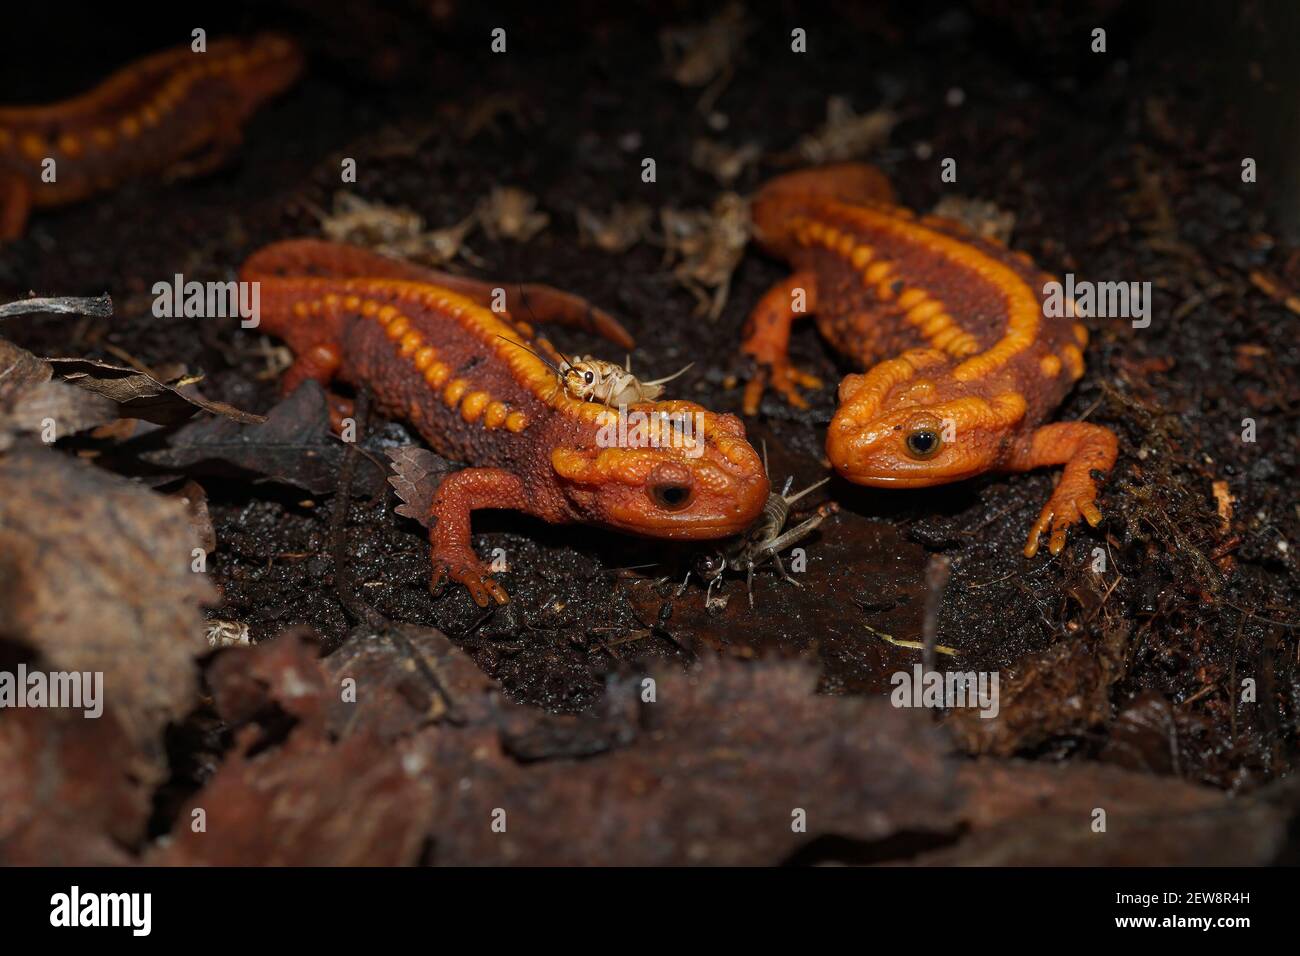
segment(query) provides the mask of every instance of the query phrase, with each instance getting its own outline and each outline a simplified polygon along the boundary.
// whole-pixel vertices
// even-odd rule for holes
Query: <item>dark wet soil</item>
[[[865,156],[888,172],[905,204],[924,211],[949,194],[988,200],[1017,217],[1012,242],[1053,273],[1155,284],[1151,327],[1094,318],[1087,373],[1058,415],[1113,426],[1122,437],[1121,459],[1103,493],[1104,526],[1075,534],[1061,556],[1021,557],[1024,535],[1053,486],[1051,473],[997,477],[916,493],[872,492],[833,482],[815,499],[840,506],[811,541],[797,590],[766,569],[757,576],[751,610],[742,578],[727,581],[725,609],[706,610],[702,585],[675,594],[693,552],[495,513],[476,524],[479,553],[505,549],[510,605],[485,614],[459,589],[430,595],[425,535],[386,501],[351,500],[345,545],[359,594],[387,618],[441,628],[518,702],[570,714],[598,707],[610,678],[709,656],[807,656],[821,663],[827,693],[879,695],[921,656],[879,638],[920,639],[930,554],[951,560],[936,633],[962,667],[1025,682],[997,734],[970,732],[971,751],[1066,759],[1096,758],[1236,789],[1284,774],[1296,755],[1298,589],[1300,346],[1298,315],[1251,277],[1265,274],[1287,289],[1300,284],[1300,255],[1280,238],[1267,183],[1242,184],[1239,163],[1252,131],[1206,96],[1197,74],[1134,3],[1114,15],[1109,55],[1088,54],[1085,24],[1000,19],[996,4],[905,6],[869,13],[850,3],[816,17],[788,4],[761,18],[716,106],[726,125],[718,132],[664,72],[656,32],[662,23],[698,19],[698,10],[547,15],[540,6],[508,16],[509,54],[487,52],[493,17],[471,7],[441,21],[404,7],[375,26],[291,3],[226,7],[209,30],[288,27],[313,53],[306,79],[251,122],[236,164],[202,181],[135,183],[92,203],[37,215],[27,238],[0,252],[0,295],[113,293],[113,320],[22,319],[4,333],[36,353],[187,364],[210,397],[264,413],[276,399],[256,335],[231,322],[153,319],[148,289],[162,278],[228,278],[246,255],[271,240],[319,233],[313,210],[330,208],[342,156],[358,159],[357,195],[418,211],[433,228],[460,221],[494,185],[517,185],[536,195],[552,224],[527,244],[471,237],[478,275],[551,282],[615,311],[637,337],[636,363],[652,376],[695,362],[677,393],[716,409],[739,410],[736,347],[744,316],[783,269],[751,249],[741,261],[720,319],[699,319],[653,243],[617,255],[579,246],[575,212],[625,202],[706,208],[724,188],[689,161],[697,137],[760,145],[765,157],[734,184],[744,194],[781,168],[773,159],[823,122],[828,96],[847,96],[858,113],[889,106],[902,116],[887,144]],[[354,624],[336,595],[329,525],[336,499],[253,482],[205,480],[219,545],[210,570],[224,597],[212,616],[247,623],[258,641],[305,622],[337,649]],[[50,99],[175,36],[185,17],[172,13],[129,29],[112,24],[40,61],[0,61],[4,99]],[[799,488],[823,476],[821,438],[835,401],[829,384],[803,414],[770,399],[748,429],[769,447],[775,480],[794,474]],[[796,331],[793,357],[832,384],[848,368],[807,327]],[[467,140],[466,113],[504,93],[519,107]],[[400,423],[373,421],[368,442],[374,449],[413,440]],[[789,53],[791,25],[807,27],[813,53]],[[1234,504],[1227,520],[1218,513],[1212,483],[1225,482]],[[938,158],[957,158],[958,184],[940,182]],[[569,351],[596,350],[599,342],[556,332]],[[657,159],[658,183],[640,182],[641,156]],[[1243,418],[1255,419],[1257,441],[1242,441]],[[1245,679],[1256,681],[1258,700],[1241,701]]]

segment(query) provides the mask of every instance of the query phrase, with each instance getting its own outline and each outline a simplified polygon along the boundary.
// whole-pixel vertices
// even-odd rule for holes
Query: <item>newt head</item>
[[[250,116],[260,105],[284,91],[296,82],[304,66],[303,54],[297,43],[281,34],[262,33],[246,38],[227,38],[214,42],[209,49],[213,70],[228,79],[239,93],[241,117]]]
[[[834,470],[853,483],[877,487],[910,488],[946,484],[994,469],[1003,453],[1008,433],[1017,427],[1027,411],[1024,397],[1011,389],[989,395],[987,382],[962,382],[953,377],[949,357],[934,349],[915,349],[876,366],[864,375],[848,375],[839,386],[839,405],[828,430],[827,453]]]
[[[746,530],[760,516],[770,489],[760,457],[745,439],[744,426],[735,415],[713,413],[691,402],[671,401],[604,409],[598,416],[593,442],[585,447],[557,447],[550,458],[564,494],[577,511],[593,523],[642,536],[679,539],[708,539],[728,537]]]

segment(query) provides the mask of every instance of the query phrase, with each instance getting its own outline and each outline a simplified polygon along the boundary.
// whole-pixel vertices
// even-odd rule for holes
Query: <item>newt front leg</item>
[[[228,162],[231,156],[238,152],[243,143],[242,132],[234,128],[217,128],[212,131],[211,140],[200,150],[193,155],[181,157],[161,171],[162,182],[169,184],[183,180],[203,177],[220,169]]]
[[[286,396],[293,393],[303,381],[310,379],[317,382],[327,389],[335,377],[342,364],[342,349],[334,343],[324,342],[311,346],[298,355],[282,376],[280,384],[281,393]]]
[[[1026,558],[1037,554],[1040,535],[1050,527],[1049,552],[1054,555],[1063,549],[1068,528],[1083,518],[1092,526],[1098,525],[1102,516],[1096,505],[1098,487],[1090,472],[1095,470],[1107,474],[1117,460],[1118,444],[1115,434],[1107,428],[1078,422],[1048,424],[1031,433],[1014,452],[1007,466],[1013,471],[1063,464],[1065,468],[1055,489],[1030,532],[1024,551]]]
[[[754,376],[746,386],[743,402],[744,413],[751,416],[757,413],[763,391],[769,385],[777,391],[792,405],[798,408],[807,408],[807,403],[799,393],[798,388],[819,388],[822,384],[821,379],[794,368],[788,361],[788,349],[791,327],[795,320],[806,317],[814,311],[816,298],[816,279],[812,271],[800,271],[775,284],[765,293],[749,317],[741,350],[753,358],[757,367]]]
[[[342,433],[344,420],[354,415],[354,401],[332,390],[330,386],[342,365],[343,355],[340,346],[330,342],[322,342],[304,350],[284,373],[281,380],[281,394],[288,397],[305,381],[309,379],[318,382],[325,390],[329,417],[332,429],[337,434]]]
[[[436,592],[447,577],[467,587],[476,603],[483,608],[493,600],[500,604],[508,603],[508,594],[473,551],[471,539],[471,515],[474,510],[491,508],[529,511],[528,502],[523,482],[511,473],[499,468],[467,468],[450,476],[442,482],[431,503],[431,559],[434,567],[430,589]]]

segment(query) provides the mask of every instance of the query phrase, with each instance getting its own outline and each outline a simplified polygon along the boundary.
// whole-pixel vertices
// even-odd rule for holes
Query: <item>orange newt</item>
[[[302,69],[302,55],[292,40],[265,33],[246,39],[215,39],[202,54],[185,46],[157,53],[125,67],[85,94],[48,106],[0,107],[0,241],[21,237],[32,208],[66,205],[112,189],[128,179],[148,174],[195,175],[219,167],[240,143],[241,127],[258,107],[293,83]]]
[[[261,327],[286,341],[296,357],[281,383],[286,393],[308,378],[327,384],[334,379],[368,388],[383,414],[408,420],[440,455],[470,465],[444,479],[433,496],[431,532],[434,589],[448,576],[467,587],[476,603],[505,602],[508,596],[471,549],[471,513],[480,509],[515,509],[554,523],[582,522],[653,538],[708,539],[728,537],[747,529],[761,514],[770,489],[761,460],[746,440],[741,420],[685,401],[637,402],[626,409],[650,422],[638,441],[618,429],[620,411],[572,397],[549,364],[564,361],[551,343],[506,311],[493,311],[493,285],[432,271],[349,246],[313,240],[276,243],[251,256],[240,273],[243,280],[260,282]],[[631,338],[614,319],[575,297],[543,285],[502,285],[508,306],[542,320],[585,327],[630,348]]]
[[[1028,257],[972,235],[959,224],[935,217],[919,217],[895,204],[889,182],[874,168],[857,163],[787,173],[763,186],[752,207],[755,233],[764,250],[792,264],[794,273],[767,292],[751,314],[742,347],[758,367],[744,394],[746,414],[756,413],[763,390],[770,385],[796,406],[805,406],[798,388],[820,386],[820,381],[791,367],[787,354],[791,323],[802,316],[815,315],[819,331],[836,349],[869,370],[844,377],[825,445],[833,469],[851,482],[874,487],[911,488],[945,484],[989,472],[1012,472],[1063,464],[1063,474],[1029,534],[1023,553],[1033,557],[1045,532],[1052,555],[1062,550],[1068,528],[1082,519],[1095,527],[1101,520],[1093,471],[1107,473],[1117,460],[1117,437],[1106,427],[1078,422],[1044,424],[1083,374],[1087,329],[1076,320],[1044,318],[1044,283],[1051,280]]]

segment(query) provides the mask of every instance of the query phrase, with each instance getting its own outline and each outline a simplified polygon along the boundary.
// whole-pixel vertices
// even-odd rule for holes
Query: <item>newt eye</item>
[[[942,438],[938,432],[930,428],[922,427],[909,432],[906,438],[906,444],[908,452],[912,457],[921,460],[926,460],[936,456],[942,445]]]
[[[650,494],[655,503],[668,510],[679,510],[689,504],[692,494],[692,490],[690,486],[675,484],[655,484],[650,486]]]
[[[595,374],[589,370],[584,373],[583,378],[584,383],[588,385],[594,384],[595,378]]]

